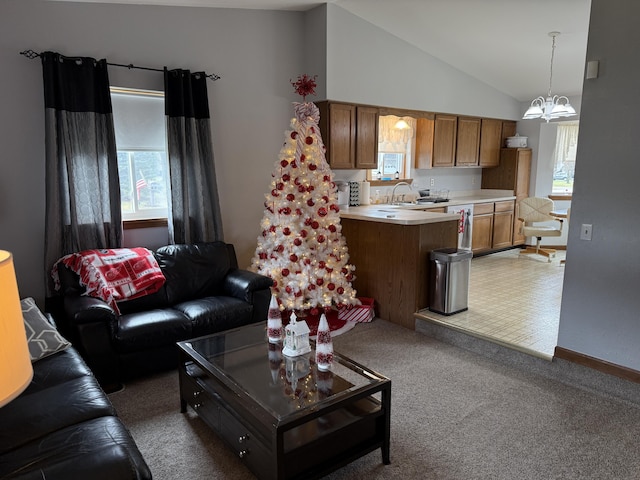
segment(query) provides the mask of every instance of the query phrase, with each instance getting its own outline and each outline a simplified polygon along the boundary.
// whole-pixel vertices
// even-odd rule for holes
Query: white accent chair
[[[553,201],[547,198],[535,197],[529,197],[520,201],[518,209],[518,219],[523,223],[521,228],[522,234],[528,237],[535,237],[537,240],[535,246],[528,246],[519,253],[523,255],[528,254],[534,254],[546,256],[549,262],[556,254],[556,249],[544,248],[540,245],[542,237],[558,237],[562,235],[563,220],[553,216],[550,213],[554,207]],[[555,221],[559,223],[559,229],[554,225],[541,225],[540,222],[548,222]]]

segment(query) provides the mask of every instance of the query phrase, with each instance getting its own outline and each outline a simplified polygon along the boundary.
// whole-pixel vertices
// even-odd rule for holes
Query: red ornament
[[[290,272],[287,268],[283,268],[282,271],[282,276],[286,277],[287,276],[288,276]]]
[[[292,288],[289,286],[288,285],[285,289],[285,291],[289,294],[293,293],[292,292]]]
[[[279,196],[279,192],[275,189],[274,188],[271,192],[271,193],[273,197],[277,197]]]
[[[318,235],[317,239],[318,243],[324,243],[326,239],[324,235]]]
[[[304,154],[301,154],[300,157],[300,161],[303,162],[305,161],[306,157]]]
[[[329,283],[327,286],[327,288],[331,291],[333,291],[336,287],[337,286],[333,283]]]
[[[344,266],[341,270],[342,273],[346,275],[348,273],[348,269],[345,267]]]
[[[305,229],[301,230],[300,234],[302,238],[306,238],[308,234],[308,233]]]
[[[318,215],[322,217],[326,216],[327,214],[328,213],[326,208],[322,207],[318,209]]]
[[[302,214],[302,210],[300,208],[296,208],[296,210],[295,211],[298,216],[301,216]]]
[[[291,213],[291,209],[289,207],[285,207],[282,209],[282,213],[285,215],[290,215]]]
[[[276,227],[275,225],[271,225],[269,229],[270,232],[275,233],[276,231]]]
[[[315,202],[314,203],[313,199],[308,199],[307,201],[307,205],[311,207],[312,206],[314,206]]]
[[[280,164],[283,168],[288,166],[289,162],[286,160],[281,160]]]
[[[316,289],[316,285],[312,284],[309,284],[307,288],[309,289],[307,290],[314,290]]]
[[[287,193],[286,199],[289,201],[293,201],[295,199],[295,195],[291,193],[289,193],[288,195]]]
[[[306,191],[306,187],[305,189],[304,185],[300,185],[298,186],[298,190],[300,193],[304,193]]]
[[[324,282],[325,281],[321,278],[317,278],[319,279],[316,279],[316,283],[318,286],[322,286]]]
[[[296,82],[291,81],[292,86],[293,86],[296,93],[301,96],[305,99],[307,95],[315,95],[315,89],[317,86],[316,81],[317,75],[311,77],[306,74],[302,74],[304,75],[299,75]]]
[[[294,245],[299,246],[302,244],[302,240],[300,238],[296,238],[295,240],[294,238]]]
[[[324,175],[323,180],[325,182],[330,182],[330,176],[328,175]]]
[[[309,136],[308,135],[305,139],[305,143],[308,145],[314,144],[313,143],[313,138]]]
[[[318,265],[320,269],[324,269],[326,266],[326,262],[322,260],[320,260],[318,264]]]
[[[291,231],[289,227],[285,227],[283,230],[283,234],[287,236],[291,234]]]
[[[319,223],[316,221],[312,221],[311,226],[314,229],[318,229],[319,227]]]
[[[338,294],[342,295],[344,292],[344,288],[342,287],[338,287],[337,292]]]
[[[288,182],[290,180],[290,176],[289,174],[285,174],[282,176],[282,180],[286,182]]]
[[[308,193],[309,192],[311,192],[316,189],[315,188],[313,185],[309,185],[307,188]]]
[[[317,167],[315,164],[310,164],[309,166],[309,170],[314,171],[318,168]]]
[[[281,191],[284,189],[284,184],[281,182],[280,181],[277,185],[277,189]]]
[[[326,203],[330,202],[329,201],[329,197],[325,195],[325,196],[322,197],[322,200]]]
[[[276,250],[278,253],[282,253],[284,250],[284,246],[282,245],[278,245],[276,249]]]
[[[297,262],[298,260],[298,258],[296,254],[291,254],[289,258],[291,262]]]
[[[335,233],[337,230],[336,226],[334,224],[330,224],[328,228],[330,232]]]
[[[297,176],[294,180],[294,184],[296,185],[300,185],[300,178],[298,177]]]
[[[297,132],[294,131],[290,133],[292,134],[290,135],[292,139],[295,139],[297,136]]]

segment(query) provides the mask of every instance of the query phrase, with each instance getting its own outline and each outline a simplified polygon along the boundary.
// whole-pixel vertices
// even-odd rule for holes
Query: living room
[[[3,95],[2,136],[4,151],[0,184],[4,206],[0,221],[0,246],[14,254],[21,297],[31,296],[44,306],[44,278],[42,256],[46,234],[44,230],[44,130],[41,65],[18,54],[28,48],[38,51],[54,50],[67,55],[85,55],[125,64],[130,62],[159,67],[201,69],[221,74],[222,79],[209,85],[214,147],[226,241],[235,245],[240,263],[247,265],[255,249],[265,189],[291,113],[292,92],[288,81],[303,72],[319,74],[318,96],[362,103],[520,119],[524,105],[416,50],[332,3],[307,12],[183,8],[73,3],[38,0],[2,1],[0,27],[3,48],[0,53],[6,73],[0,80]],[[635,160],[635,126],[638,122],[633,96],[624,95],[633,91],[636,53],[631,46],[639,42],[633,19],[640,11],[632,0],[614,3],[593,0],[588,56],[601,62],[601,78],[586,83],[582,101],[580,155],[572,209],[558,347],[637,374],[640,368],[637,346],[640,335],[637,314],[640,304],[635,288],[637,281],[637,225],[634,220],[638,203],[638,164]],[[423,82],[401,76],[390,90],[367,52],[368,44],[382,42],[392,51],[404,51],[395,68],[427,74],[433,79],[433,92],[424,90]],[[162,74],[114,68],[109,72],[113,85],[162,90]],[[154,248],[167,242],[159,231],[131,233],[130,242]],[[578,228],[582,223],[594,225],[593,241],[579,241]],[[608,104],[624,98],[625,106]],[[434,78],[433,71],[442,74],[443,79]],[[522,131],[533,140],[537,135]]]

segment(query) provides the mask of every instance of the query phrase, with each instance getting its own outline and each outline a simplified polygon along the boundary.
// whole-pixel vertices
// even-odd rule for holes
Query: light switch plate
[[[582,224],[581,228],[580,239],[590,241],[592,238],[592,224]]]

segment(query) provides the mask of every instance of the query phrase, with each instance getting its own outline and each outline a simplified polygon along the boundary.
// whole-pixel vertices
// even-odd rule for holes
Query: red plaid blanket
[[[116,249],[88,250],[67,255],[58,260],[54,266],[52,272],[55,288],[59,290],[58,266],[60,262],[79,275],[81,284],[86,288],[85,295],[97,297],[105,301],[119,314],[117,302],[134,299],[158,291],[164,283],[165,279],[152,253],[147,248],[132,248],[130,249]]]

